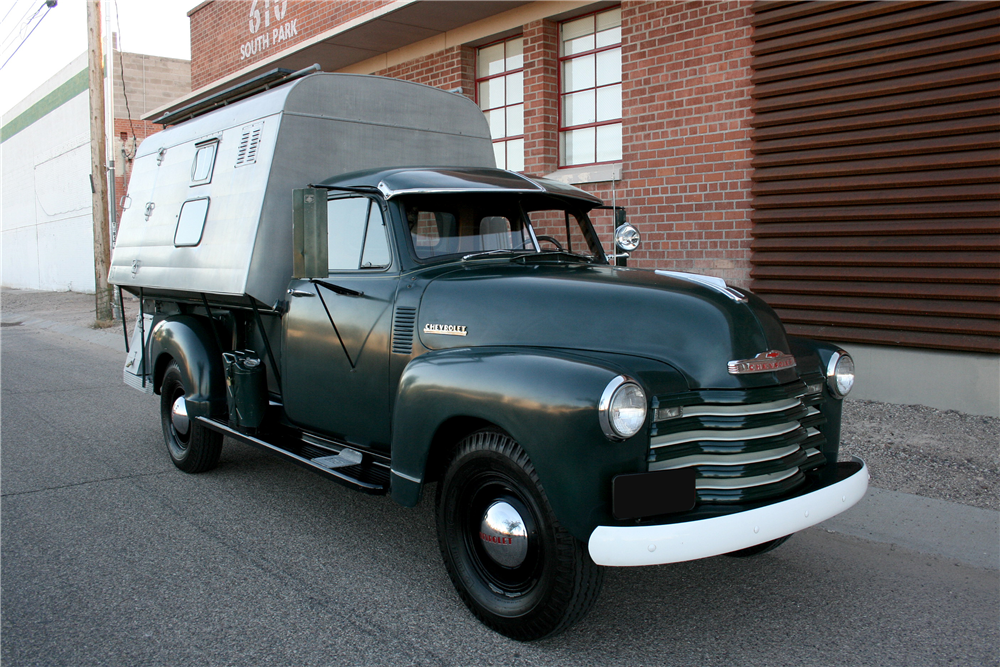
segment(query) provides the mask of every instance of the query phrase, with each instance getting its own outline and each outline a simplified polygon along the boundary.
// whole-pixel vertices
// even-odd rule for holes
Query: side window
[[[196,151],[191,172],[191,186],[206,184],[211,182],[218,145],[218,140],[211,141],[196,145]]]
[[[174,237],[174,243],[175,247],[192,246],[197,246],[201,240],[209,206],[209,198],[205,197],[184,202],[180,211]]]
[[[343,197],[329,200],[328,205],[328,246],[330,271],[386,268],[392,263],[388,245],[386,229],[380,208],[373,200],[366,197]]]

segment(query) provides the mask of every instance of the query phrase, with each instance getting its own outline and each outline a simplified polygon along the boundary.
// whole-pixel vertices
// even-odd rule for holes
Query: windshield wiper
[[[524,262],[536,259],[553,258],[557,256],[562,256],[585,261],[588,263],[593,263],[595,258],[593,256],[580,254],[563,250],[548,250],[544,251],[539,251],[516,258],[520,261]]]
[[[497,254],[531,252],[526,250],[507,248],[503,248],[499,249],[495,249],[487,251],[481,251],[468,254],[462,257],[462,262],[473,258],[487,256]]]

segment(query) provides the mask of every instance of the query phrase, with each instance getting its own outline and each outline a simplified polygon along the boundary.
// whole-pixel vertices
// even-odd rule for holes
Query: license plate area
[[[620,520],[634,519],[681,512],[693,509],[696,502],[694,469],[679,469],[620,475],[613,478],[613,515]]]

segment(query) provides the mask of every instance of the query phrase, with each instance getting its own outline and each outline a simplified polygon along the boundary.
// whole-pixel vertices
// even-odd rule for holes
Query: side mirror
[[[318,188],[293,189],[293,218],[292,222],[293,242],[293,278],[300,279],[325,278],[329,275],[328,246],[327,200],[327,190]]]

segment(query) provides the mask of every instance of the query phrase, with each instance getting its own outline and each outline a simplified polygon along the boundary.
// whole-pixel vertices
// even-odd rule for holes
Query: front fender
[[[208,327],[195,317],[186,315],[173,315],[160,320],[153,325],[149,340],[149,359],[153,361],[154,377],[154,391],[159,394],[163,376],[170,358],[178,362],[186,394],[187,409],[190,416],[211,416],[226,413],[225,379],[221,353]]]
[[[610,515],[612,476],[646,469],[648,427],[625,442],[612,442],[603,434],[598,421],[598,402],[606,386],[622,370],[599,360],[553,350],[478,348],[427,353],[410,362],[401,377],[393,418],[392,467],[391,496],[403,505],[414,506],[419,498],[437,428],[449,420],[460,417],[486,421],[506,431],[527,452],[557,518],[575,536],[585,541],[593,528]]]

